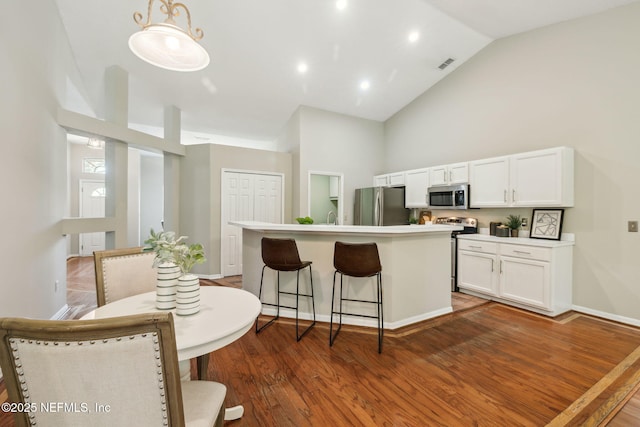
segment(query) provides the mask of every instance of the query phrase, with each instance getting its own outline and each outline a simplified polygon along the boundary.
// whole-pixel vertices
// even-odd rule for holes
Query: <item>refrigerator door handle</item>
[[[382,224],[382,220],[381,191],[377,191],[376,193],[374,213],[374,225],[379,226],[383,225]]]

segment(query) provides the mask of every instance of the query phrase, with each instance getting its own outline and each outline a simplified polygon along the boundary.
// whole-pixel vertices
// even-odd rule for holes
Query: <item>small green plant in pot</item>
[[[156,253],[156,256],[154,260],[153,267],[157,267],[163,264],[177,264],[177,257],[179,254],[178,248],[186,238],[186,236],[181,236],[177,238],[175,232],[169,231],[161,231],[156,233],[152,228],[148,239],[144,241],[145,245],[144,251],[152,251]]]
[[[176,263],[180,268],[183,275],[189,275],[193,267],[197,264],[204,263],[206,260],[203,247],[200,243],[188,245],[184,244],[177,245],[175,249],[175,255]]]
[[[506,225],[511,229],[511,237],[518,237],[518,231],[519,229],[522,225],[522,219],[520,215],[507,215],[507,220],[505,224]]]

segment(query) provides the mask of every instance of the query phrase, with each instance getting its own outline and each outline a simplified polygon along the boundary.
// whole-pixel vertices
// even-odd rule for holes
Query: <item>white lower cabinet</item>
[[[474,235],[470,237],[458,237],[458,286],[462,292],[485,297],[547,315],[556,316],[571,309],[572,299],[572,260],[573,242],[537,241],[530,239],[502,238],[487,236]]]
[[[458,287],[461,289],[466,289],[479,292],[485,295],[492,296],[498,296],[498,277],[496,273],[496,267],[498,264],[497,249],[497,245],[493,243],[479,242],[475,242],[468,244],[458,239],[458,268],[457,273]]]

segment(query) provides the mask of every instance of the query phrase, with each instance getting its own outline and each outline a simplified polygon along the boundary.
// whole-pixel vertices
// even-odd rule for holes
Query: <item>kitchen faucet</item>
[[[327,218],[326,223],[329,224],[331,223],[330,220],[331,215],[333,215],[333,220],[332,224],[335,225],[337,225],[337,216],[333,211],[329,211],[327,215]]]

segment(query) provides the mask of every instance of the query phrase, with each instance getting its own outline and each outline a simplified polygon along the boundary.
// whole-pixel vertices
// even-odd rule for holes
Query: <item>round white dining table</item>
[[[202,286],[200,290],[201,306],[199,312],[188,316],[175,315],[175,310],[171,310],[174,314],[174,321],[178,359],[183,361],[212,352],[233,342],[246,333],[252,326],[261,309],[261,304],[257,297],[251,293],[240,289],[218,286]],[[123,316],[127,315],[152,312],[165,311],[157,309],[155,305],[155,291],[132,296],[106,304],[86,314],[82,319],[94,319]]]
[[[190,359],[210,353],[235,341],[247,332],[253,325],[261,310],[261,304],[258,298],[250,292],[241,289],[218,286],[200,286],[200,311],[194,314],[185,316],[176,315],[174,308],[173,313],[178,358],[180,362],[180,370],[182,379],[190,379]],[[143,313],[165,311],[156,308],[156,292],[149,292],[121,299],[97,308],[83,316],[82,319],[97,319]],[[241,407],[227,408],[225,419],[234,419],[242,415]]]

